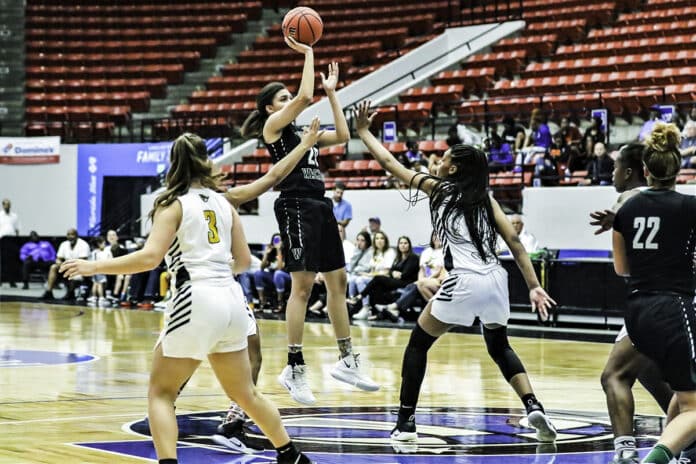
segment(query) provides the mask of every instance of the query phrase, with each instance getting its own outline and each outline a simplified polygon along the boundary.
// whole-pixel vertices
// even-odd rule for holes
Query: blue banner
[[[78,145],[77,190],[77,227],[79,235],[86,235],[88,231],[101,223],[103,177],[108,176],[156,176],[165,171],[168,166],[169,155],[172,142],[161,142],[159,143],[113,144],[90,144]]]

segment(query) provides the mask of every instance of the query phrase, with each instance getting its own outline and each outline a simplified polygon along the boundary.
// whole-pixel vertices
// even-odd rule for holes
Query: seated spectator
[[[59,280],[65,281],[58,271],[63,262],[70,259],[88,259],[90,252],[90,248],[87,242],[78,237],[76,229],[72,228],[67,231],[66,238],[59,246],[56,256],[56,260],[54,264],[50,266],[47,287],[41,299],[46,300],[52,300],[54,297],[52,292]],[[76,276],[66,281],[67,291],[63,298],[65,300],[75,300],[75,290],[79,287],[83,280],[82,276]]]
[[[588,173],[586,178],[579,185],[611,185],[614,166],[614,161],[609,155],[604,144],[600,142],[594,146],[594,155],[588,163],[587,167]]]
[[[405,154],[408,164],[404,164],[408,167],[412,167],[416,162],[425,162],[426,158],[425,154],[418,149],[418,144],[414,141],[411,140],[406,142],[407,150]]]
[[[574,145],[579,145],[583,137],[577,126],[573,123],[566,116],[561,119],[559,131],[554,134],[560,136],[560,144],[559,148],[562,154],[566,151],[569,146]],[[566,162],[566,159],[561,159],[561,162]]]
[[[21,247],[20,252],[20,259],[23,263],[22,269],[23,283],[23,289],[28,289],[29,276],[33,271],[38,270],[44,273],[48,274],[50,267],[54,262],[56,258],[56,252],[53,246],[50,242],[40,239],[36,231],[30,231],[30,240]]]
[[[589,157],[577,146],[568,146],[568,157],[566,175],[568,175],[576,171],[583,171],[587,169],[587,165],[589,161]]]
[[[525,229],[522,215],[515,214],[508,217],[524,248],[527,253],[533,253],[539,249],[539,244],[537,239]],[[508,252],[510,251],[505,241],[498,235],[498,247],[499,253]]]
[[[525,142],[525,146],[517,157],[515,164],[520,167],[524,164],[528,164],[535,163],[537,159],[544,156],[551,149],[552,140],[549,128],[540,109],[536,109],[532,111],[530,122],[530,131]]]
[[[684,135],[680,147],[680,151],[682,158],[682,168],[689,168],[696,167],[696,121],[691,120],[686,123],[684,129]]]
[[[246,301],[250,308],[255,309],[261,309],[256,307],[255,295],[254,294],[255,284],[254,277],[255,273],[261,270],[261,261],[255,254],[251,253],[251,263],[249,268],[244,272],[236,276],[236,278],[242,288]]]
[[[316,317],[323,318],[328,315],[326,307],[327,299],[327,293],[324,276],[321,272],[315,274],[315,278],[309,300],[308,301],[308,313]]]
[[[367,231],[363,230],[357,234],[356,241],[356,248],[351,260],[350,269],[347,276],[348,284],[348,289],[355,286],[357,279],[369,272],[372,259],[372,241],[371,236]]]
[[[461,138],[459,137],[457,128],[457,124],[453,124],[455,125],[450,126],[448,130],[448,136],[446,140],[447,145],[450,147],[457,144],[461,144],[462,142]]]
[[[413,284],[407,285],[402,294],[396,302],[386,305],[376,304],[375,307],[379,317],[390,319],[395,322],[400,318],[407,319],[406,313],[413,313],[412,308],[419,303],[425,304],[436,293],[447,274],[447,272],[444,267],[444,256],[442,248],[442,243],[434,231],[431,235],[430,247],[425,249],[420,257],[419,264],[420,266],[417,281]]]
[[[653,127],[660,119],[660,114],[657,107],[651,107],[648,117],[642,126],[638,137],[638,141],[642,142],[651,134]]]
[[[508,167],[512,167],[514,163],[514,159],[511,146],[507,143],[503,143],[502,139],[497,133],[493,133],[489,139],[487,139],[487,147],[484,143],[484,151],[486,151],[488,155],[489,167],[492,173],[502,170],[506,170]]]
[[[583,139],[582,147],[587,155],[590,156],[595,152],[595,145],[599,143],[606,144],[606,136],[602,127],[603,123],[601,117],[593,117],[590,127],[587,128],[584,134]]]
[[[355,253],[355,244],[346,238],[345,227],[340,224],[338,224],[339,235],[342,241],[345,262],[346,264],[346,269],[349,273],[350,269],[350,266],[353,254]]]
[[[398,255],[394,260],[388,274],[375,276],[365,287],[362,291],[349,300],[349,304],[356,304],[362,300],[363,304],[362,309],[353,317],[356,319],[363,319],[368,318],[371,314],[371,305],[388,303],[395,300],[391,296],[394,291],[402,288],[416,280],[418,274],[419,264],[419,256],[413,252],[411,241],[407,236],[401,236],[398,241]]]
[[[92,278],[92,283],[91,296],[87,300],[88,305],[103,307],[107,307],[110,306],[110,302],[105,298],[105,285],[107,281],[106,275],[100,274],[95,274]],[[90,260],[97,261],[112,259],[111,249],[106,247],[106,241],[104,237],[98,236],[93,241],[95,247],[90,256]]]
[[[260,270],[254,274],[254,280],[259,299],[259,306],[263,309],[270,309],[270,304],[267,297],[267,291],[272,288],[276,289],[277,302],[275,312],[281,312],[284,300],[284,293],[286,286],[290,281],[290,277],[288,273],[284,271],[284,261],[282,253],[282,243],[280,233],[274,233],[270,242],[266,247],[261,262]]]
[[[125,300],[131,277],[130,275],[119,275],[113,276],[109,275],[106,279],[113,278],[113,282],[105,289],[106,297],[112,305],[116,305]],[[128,251],[124,246],[119,243],[119,238],[116,231],[110,229],[107,233],[106,238],[110,248],[111,256],[115,258],[122,256],[128,253]]]
[[[503,143],[507,143],[513,150],[514,153],[522,149],[524,145],[526,134],[525,128],[516,122],[512,116],[507,116],[502,120],[503,130],[501,137]]]
[[[389,245],[388,237],[385,233],[380,231],[374,235],[372,250],[372,258],[370,262],[370,267],[368,271],[362,273],[350,282],[348,290],[349,296],[353,297],[363,291],[368,283],[376,276],[381,275],[388,275],[392,264],[396,257],[396,253]],[[366,302],[364,302],[363,307],[365,306]]]

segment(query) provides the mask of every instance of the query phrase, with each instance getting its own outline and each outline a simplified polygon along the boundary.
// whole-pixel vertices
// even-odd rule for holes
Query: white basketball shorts
[[[510,314],[508,283],[508,273],[499,265],[487,274],[455,272],[446,278],[432,300],[431,313],[435,318],[444,323],[465,326],[471,326],[477,316],[483,324],[492,324],[507,325]]]
[[[163,354],[168,357],[204,360],[209,353],[241,351],[247,347],[247,334],[250,325],[244,297],[241,287],[237,284],[215,285],[193,281],[190,285],[186,285],[175,294],[167,308],[165,326],[160,335],[157,343],[162,345]]]

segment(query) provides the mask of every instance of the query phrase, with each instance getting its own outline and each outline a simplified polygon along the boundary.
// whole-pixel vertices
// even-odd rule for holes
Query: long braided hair
[[[462,218],[468,229],[471,240],[483,262],[497,260],[495,252],[497,239],[497,228],[490,198],[488,193],[489,177],[487,156],[480,150],[470,145],[458,144],[450,148],[451,163],[458,168],[455,172],[441,179],[434,188],[430,196],[431,220],[435,231],[443,231],[440,238],[459,244],[465,240],[459,230]]]

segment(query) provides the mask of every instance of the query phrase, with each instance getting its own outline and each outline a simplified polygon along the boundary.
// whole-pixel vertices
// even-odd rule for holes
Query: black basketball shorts
[[[637,350],[652,359],[662,370],[664,379],[676,391],[696,391],[696,313],[693,297],[688,295],[668,294],[642,294],[638,292],[628,298],[625,321],[629,336]]]
[[[345,260],[342,243],[338,231],[338,226],[333,211],[332,201],[327,197],[315,198],[308,197],[302,198],[281,197],[275,201],[274,209],[282,240],[282,248],[285,261],[285,270],[289,272],[301,271],[320,272],[329,272],[345,267]]]

